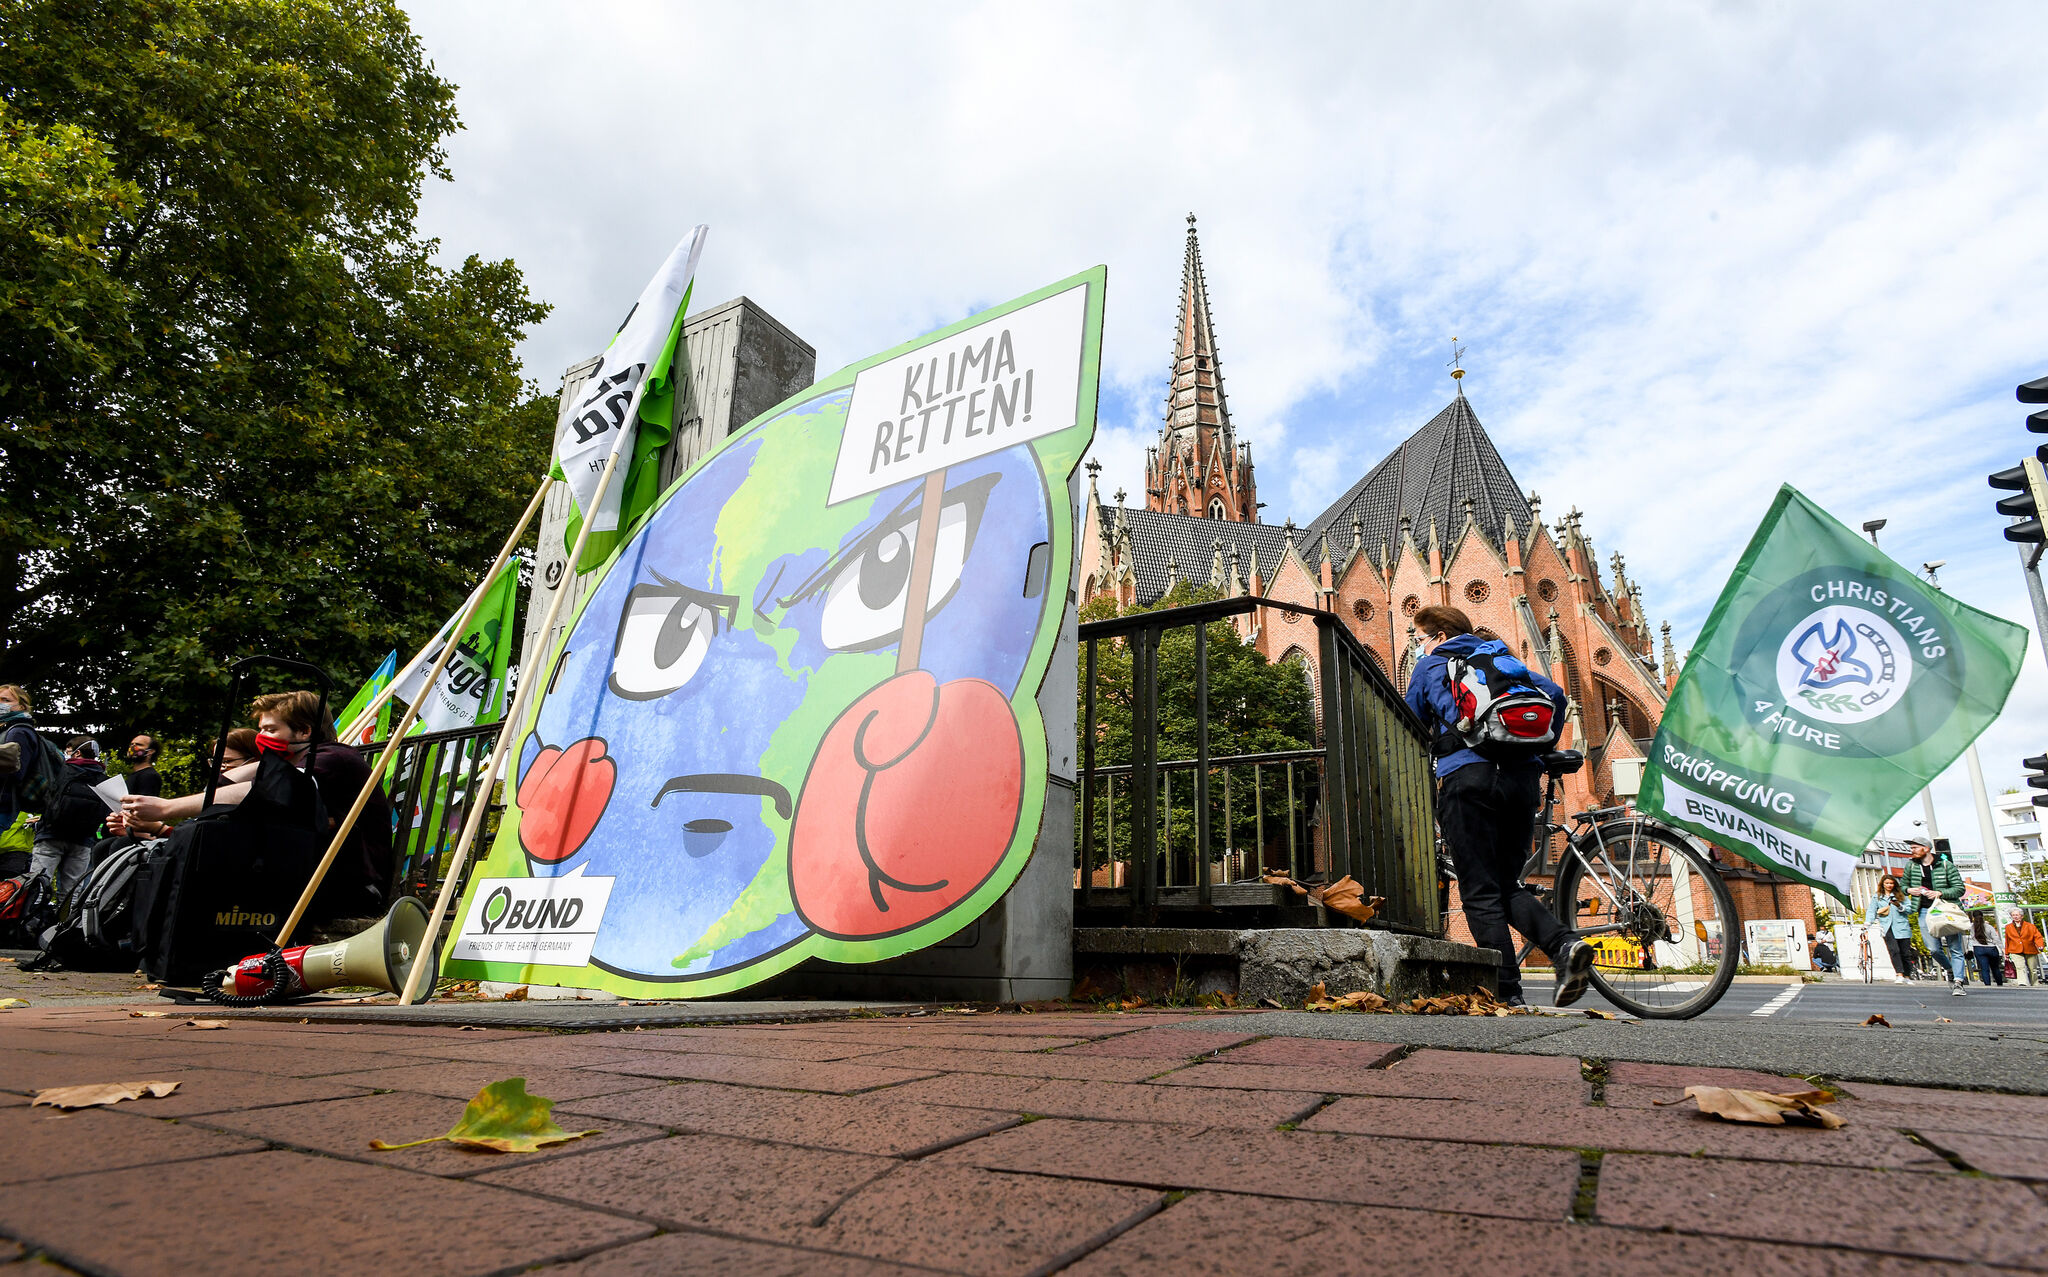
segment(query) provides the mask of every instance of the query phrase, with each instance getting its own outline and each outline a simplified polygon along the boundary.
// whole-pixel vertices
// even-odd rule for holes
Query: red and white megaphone
[[[332,987],[356,985],[401,992],[416,962],[429,963],[421,984],[430,994],[438,971],[438,955],[421,951],[429,913],[417,898],[406,896],[396,900],[382,921],[346,940],[250,955],[231,968],[208,977],[203,986],[214,1001],[250,1004],[279,1002]]]

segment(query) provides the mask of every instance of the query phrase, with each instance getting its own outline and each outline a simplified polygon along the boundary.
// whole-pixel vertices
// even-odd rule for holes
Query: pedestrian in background
[[[1871,928],[1880,932],[1894,968],[1893,982],[1902,984],[1909,983],[1915,964],[1915,955],[1912,943],[1912,907],[1902,888],[1900,880],[1894,875],[1886,874],[1881,878],[1871,906]]]
[[[2038,984],[2042,977],[2040,957],[2043,947],[2043,936],[2030,917],[2022,912],[2015,912],[2005,929],[2006,951],[2025,973],[2028,982]]]
[[[1948,969],[1953,979],[1952,995],[1962,996],[1967,982],[1965,944],[1961,933],[1943,936],[1936,936],[1929,926],[1932,907],[1938,901],[1958,902],[1964,893],[1963,881],[1950,856],[1944,852],[1938,854],[1928,838],[1917,836],[1906,840],[1915,847],[1914,859],[1907,867],[1905,874],[1905,892],[1914,898],[1922,937],[1931,955]]]
[[[1987,987],[2005,984],[2002,955],[1995,941],[1995,925],[1989,910],[1979,910],[1970,915],[1974,943],[1973,954],[1981,981]]]

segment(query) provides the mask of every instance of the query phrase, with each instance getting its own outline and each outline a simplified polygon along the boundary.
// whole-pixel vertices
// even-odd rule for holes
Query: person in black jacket
[[[31,873],[48,878],[52,895],[60,899],[81,882],[90,870],[92,844],[109,809],[92,787],[106,780],[106,769],[96,742],[81,735],[68,742],[63,787],[50,798],[37,828]]]

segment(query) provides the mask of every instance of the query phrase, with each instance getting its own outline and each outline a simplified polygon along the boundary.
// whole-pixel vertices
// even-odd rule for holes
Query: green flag
[[[396,650],[386,656],[370,677],[341,712],[336,721],[336,732],[344,731],[393,678],[396,670]],[[366,726],[350,744],[361,745],[383,738],[389,734],[391,705],[387,699],[373,723]]]
[[[2024,628],[1961,603],[1916,578],[1789,486],[1784,486],[1725,586],[1666,708],[1645,774],[1638,806],[1754,861],[1846,899],[1852,870],[1868,842],[1891,816],[1941,772],[1998,716],[2016,679],[2027,641]]]

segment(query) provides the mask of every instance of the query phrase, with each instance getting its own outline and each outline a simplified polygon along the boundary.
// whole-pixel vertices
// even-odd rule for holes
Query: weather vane
[[[1461,381],[1466,372],[1460,365],[1460,361],[1467,348],[1457,345],[1458,338],[1454,335],[1451,339],[1453,347],[1453,358],[1446,365],[1452,368],[1451,376],[1456,381]]]

